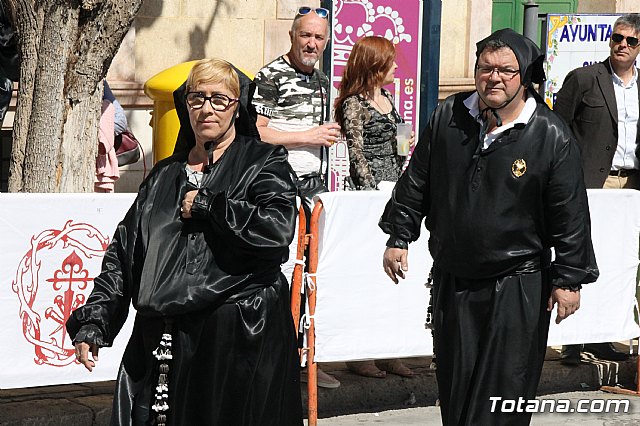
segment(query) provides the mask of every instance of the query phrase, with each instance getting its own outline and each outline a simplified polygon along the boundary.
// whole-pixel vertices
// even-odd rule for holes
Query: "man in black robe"
[[[429,248],[433,258],[434,345],[443,425],[478,425],[529,424],[531,413],[522,412],[528,400],[534,399],[543,364],[551,309],[557,304],[557,323],[579,309],[581,284],[595,281],[598,273],[591,241],[589,210],[578,148],[570,130],[544,103],[530,86],[544,79],[541,52],[533,42],[509,29],[496,32],[477,44],[475,80],[476,91],[453,95],[438,106],[413,154],[410,164],[398,182],[380,220],[380,227],[390,236],[383,259],[385,272],[397,283],[408,270],[407,245],[418,238],[423,217],[430,232]],[[524,398],[521,410],[501,410]],[[555,260],[551,261],[551,248],[555,249]]]

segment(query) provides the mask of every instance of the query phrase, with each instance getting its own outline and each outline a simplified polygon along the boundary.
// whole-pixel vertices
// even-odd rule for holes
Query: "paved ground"
[[[606,406],[607,402],[613,399],[621,399],[628,401],[629,409],[627,413],[602,412],[598,413],[572,413],[534,414],[532,421],[532,426],[568,426],[572,425],[591,426],[623,426],[640,425],[640,397],[618,395],[598,391],[574,392],[546,395],[539,399],[553,399],[557,401],[571,401],[572,406],[577,406],[579,400],[591,401],[584,404],[592,404],[596,410]],[[365,413],[320,419],[317,426],[360,426],[364,425],[389,426],[437,426],[441,425],[440,414],[437,406],[411,408],[371,413]],[[618,404],[610,404],[612,411]]]
[[[322,367],[333,374],[343,383],[338,389],[319,389],[318,400],[319,426],[372,424],[379,425],[440,425],[439,412],[436,406],[437,388],[434,370],[430,369],[431,358],[409,358],[405,361],[418,375],[410,379],[389,375],[384,379],[363,378],[348,372],[344,363],[331,363]],[[0,426],[37,425],[94,426],[109,425],[114,382],[99,382],[62,386],[0,390]],[[548,350],[539,388],[539,394],[544,395],[572,392],[571,397],[581,398],[580,394],[572,394],[578,390],[592,399],[601,394],[596,393],[602,384],[619,384],[632,388],[637,369],[636,358],[622,363],[607,362],[585,359],[581,366],[567,367],[560,364],[558,350]],[[635,412],[631,415],[603,414],[594,418],[586,414],[555,414],[548,417],[536,416],[533,425],[568,425],[580,423],[584,426],[640,424],[640,415]],[[303,388],[303,397],[306,404],[306,388]]]
[[[333,416],[412,407],[427,407],[436,405],[437,389],[434,370],[429,369],[431,358],[413,358],[404,361],[417,373],[416,377],[409,379],[389,375],[384,379],[361,378],[348,372],[344,363],[329,363],[322,368],[335,375],[343,384],[337,389],[318,389],[318,411],[320,419]],[[538,390],[538,395],[575,391],[593,391],[599,389],[601,385],[613,385],[620,384],[632,388],[637,368],[635,359],[620,363],[595,360],[583,354],[583,363],[576,367],[567,367],[559,363],[559,348],[549,348],[547,354]],[[618,345],[619,350],[628,351],[628,346]]]

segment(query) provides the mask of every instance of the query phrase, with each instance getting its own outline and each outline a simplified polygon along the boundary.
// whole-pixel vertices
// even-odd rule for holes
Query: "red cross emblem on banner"
[[[82,305],[92,290],[93,277],[99,273],[101,261],[110,240],[90,224],[68,221],[61,230],[50,229],[32,237],[29,249],[20,262],[11,288],[18,297],[20,305],[19,314],[22,321],[22,331],[26,341],[33,345],[35,354],[34,362],[39,365],[44,364],[61,367],[75,362],[73,345],[66,332],[65,324],[74,309]]]

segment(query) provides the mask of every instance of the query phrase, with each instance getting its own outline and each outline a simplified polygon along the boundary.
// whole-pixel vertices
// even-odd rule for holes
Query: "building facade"
[[[289,49],[288,30],[299,6],[320,6],[320,0],[145,0],[109,71],[107,78],[115,95],[125,109],[131,129],[142,143],[145,151],[147,170],[152,166],[152,131],[150,124],[153,102],[144,94],[143,85],[152,76],[179,63],[206,57],[223,57],[251,75],[265,64]],[[442,2],[439,80],[439,99],[443,99],[451,93],[473,89],[473,68],[475,60],[475,42],[485,37],[493,31],[492,21],[500,25],[510,24],[515,29],[521,28],[522,0],[447,0]],[[541,12],[570,13],[623,13],[640,11],[640,0],[537,0]],[[136,192],[144,171],[142,162],[121,168],[121,178],[116,184],[117,192]],[[3,174],[8,170],[10,135],[13,115],[11,109],[4,122],[1,143]],[[351,0],[355,2],[366,2],[370,0]]]

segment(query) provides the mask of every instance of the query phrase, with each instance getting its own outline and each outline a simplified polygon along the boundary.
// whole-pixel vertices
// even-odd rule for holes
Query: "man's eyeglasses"
[[[617,33],[613,33],[611,36],[611,40],[615,43],[620,43],[626,38],[627,44],[627,45],[631,47],[635,47],[639,44],[639,40],[637,37],[627,36],[626,37]]]
[[[325,8],[317,7],[319,8],[314,8],[306,6],[303,6],[298,9],[298,15],[306,15],[313,11],[320,17],[326,19],[328,18],[329,14],[329,10]]]
[[[495,72],[498,76],[498,77],[502,78],[506,80],[510,80],[514,78],[520,71],[515,69],[498,67],[480,66],[476,66],[477,72],[480,76],[489,77]]]
[[[214,94],[210,96],[206,96],[200,92],[188,92],[186,96],[186,101],[189,106],[194,109],[201,109],[207,100],[209,101],[212,108],[216,111],[226,111],[235,103],[240,99],[235,98],[231,98],[223,94]]]

